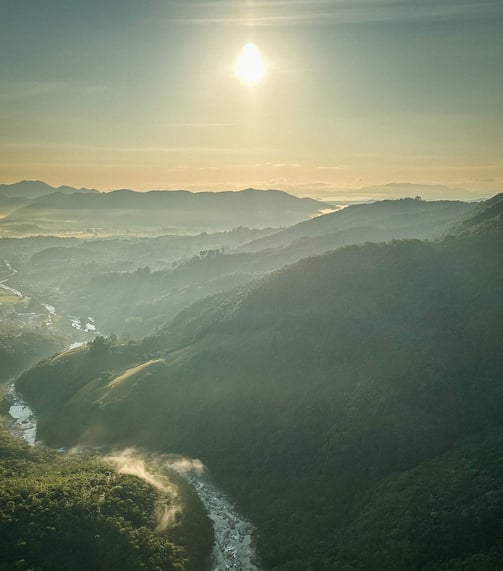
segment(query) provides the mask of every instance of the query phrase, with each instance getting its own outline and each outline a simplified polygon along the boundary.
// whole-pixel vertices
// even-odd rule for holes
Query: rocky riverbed
[[[230,499],[217,488],[211,484],[195,474],[189,474],[187,477],[195,489],[207,511],[209,517],[213,523],[215,538],[215,544],[213,552],[213,571],[233,570],[246,571],[259,571],[257,558],[253,540],[254,529],[251,523],[245,520],[234,507]]]
[[[244,571],[259,571],[258,560],[253,541],[254,528],[251,523],[241,516],[229,498],[215,486],[206,480],[204,476],[197,470],[178,469],[176,462],[174,465],[168,464],[171,468],[176,470],[191,483],[202,502],[213,524],[215,540],[212,556],[212,571],[225,571],[229,570]],[[36,445],[37,420],[35,415],[29,406],[15,390],[15,386],[11,384],[8,389],[6,398],[9,405],[9,414],[11,418],[11,431],[16,435],[22,438],[31,445]]]

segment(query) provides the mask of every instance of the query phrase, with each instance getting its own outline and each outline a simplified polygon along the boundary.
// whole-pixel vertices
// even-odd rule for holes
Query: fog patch
[[[161,533],[170,527],[176,522],[177,516],[181,511],[180,507],[171,506],[166,502],[159,504],[157,510],[157,525],[155,529],[155,533]]]
[[[116,467],[118,473],[120,474],[136,476],[160,491],[165,493],[176,494],[176,488],[165,478],[155,474],[146,466],[144,456],[136,450],[131,448],[118,453],[107,456],[107,460],[111,461]]]
[[[164,456],[164,466],[170,468],[183,475],[187,475],[194,472],[197,476],[201,476],[205,472],[205,467],[201,460],[197,459],[193,459],[185,457],[179,456]]]
[[[181,456],[144,454],[133,448],[129,448],[122,451],[109,454],[104,458],[114,464],[119,474],[136,476],[166,496],[159,499],[156,509],[157,525],[154,531],[161,533],[174,524],[183,510],[183,506],[178,487],[165,474],[166,469],[170,469],[182,475],[194,474],[201,475],[204,471],[204,465],[200,460],[187,458]]]

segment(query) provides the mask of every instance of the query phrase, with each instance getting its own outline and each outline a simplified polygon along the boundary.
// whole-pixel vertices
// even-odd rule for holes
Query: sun
[[[236,75],[243,83],[250,84],[255,84],[262,80],[264,76],[265,68],[262,57],[256,45],[252,43],[248,43],[243,48],[237,62],[236,71]]]

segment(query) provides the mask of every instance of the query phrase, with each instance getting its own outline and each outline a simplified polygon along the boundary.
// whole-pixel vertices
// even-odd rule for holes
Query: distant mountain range
[[[283,247],[305,238],[322,238],[327,239],[329,235],[337,233],[341,236],[344,232],[353,231],[366,232],[367,240],[381,241],[398,238],[413,237],[417,238],[432,237],[448,230],[449,226],[459,221],[477,207],[473,204],[459,201],[426,201],[419,199],[406,198],[397,200],[385,200],[368,204],[352,205],[334,212],[295,225],[264,238],[241,247],[243,251],[258,251],[273,247]],[[375,237],[370,237],[373,232]]]
[[[412,198],[419,197],[425,200],[453,200],[476,201],[483,200],[495,193],[494,189],[485,191],[481,190],[474,190],[441,184],[427,184],[404,182],[391,182],[380,185],[371,185],[358,188],[336,188],[331,184],[320,183],[313,185],[307,184],[288,188],[289,192],[296,194],[309,195],[332,204],[356,204],[376,200],[395,199],[408,197]]]
[[[105,234],[186,232],[227,230],[238,226],[259,227],[291,225],[318,214],[328,206],[324,203],[310,198],[299,198],[282,191],[247,189],[240,191],[194,193],[182,190],[138,192],[124,189],[103,193],[90,189],[54,188],[40,181],[26,182],[0,186],[0,209],[4,215],[0,227],[3,234],[46,234],[92,232]]]
[[[394,182],[381,185],[376,185],[363,187],[354,192],[356,194],[362,196],[362,200],[369,199],[385,199],[391,197],[409,197],[413,198],[419,196],[424,199],[431,200],[436,200],[440,198],[450,200],[480,200],[483,195],[479,192],[474,192],[464,188],[437,184],[424,184],[401,182]]]
[[[68,194],[77,192],[82,193],[100,193],[97,190],[84,188],[78,189],[67,186],[54,187],[42,181],[22,181],[12,184],[0,184],[0,197],[20,198],[35,199],[56,192]]]

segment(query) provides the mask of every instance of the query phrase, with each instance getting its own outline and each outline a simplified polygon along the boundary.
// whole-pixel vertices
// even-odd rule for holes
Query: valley
[[[256,564],[257,559],[253,542],[254,530],[250,523],[242,519],[230,500],[214,486],[203,478],[194,470],[181,469],[175,462],[175,468],[168,464],[169,468],[177,471],[193,488],[199,497],[212,523],[215,538],[211,558],[211,571],[237,570],[246,569],[252,571],[258,571]],[[21,438],[31,446],[40,445],[37,441],[37,420],[36,415],[16,391],[14,384],[10,384],[4,398],[8,406],[9,427],[14,436]],[[82,320],[71,316],[65,316],[76,331],[99,336],[93,317]],[[57,322],[58,317],[54,307],[48,304],[41,303],[42,308],[49,314],[46,322],[45,317],[35,314],[30,316],[32,322],[41,318],[45,327],[52,328]],[[119,384],[130,376],[146,369],[156,361],[151,361],[125,372],[111,383]],[[85,342],[75,341],[57,357],[80,349]],[[14,294],[20,300],[27,299],[24,294],[2,283],[0,286]],[[4,261],[4,265],[14,276],[17,272],[8,261]],[[56,450],[60,453],[66,453],[66,449],[61,447]],[[80,449],[79,453],[93,451]]]
[[[214,542],[209,567],[211,571],[240,570],[259,571],[253,537],[255,531],[252,525],[242,518],[228,498],[205,478],[203,469],[198,466],[192,468],[193,463],[185,459],[165,462],[160,461],[154,456],[153,462],[157,473],[163,474],[167,467],[181,475],[192,487],[201,501],[213,526]],[[26,402],[16,392],[15,387],[12,383],[8,389],[5,399],[8,405],[9,428],[13,435],[26,441],[30,446],[41,445],[36,439],[37,429],[37,420],[34,413]],[[89,453],[94,451],[80,448],[70,453]],[[146,482],[151,483],[154,477],[147,473]],[[106,457],[111,454],[100,449],[99,454]],[[59,448],[57,452],[64,454],[68,452],[63,448]],[[121,452],[113,451],[114,456],[121,456]]]
[[[0,3],[0,571],[503,571],[503,73],[503,0],[88,0],[84,2],[20,0]]]
[[[19,419],[17,431],[33,435],[36,414],[37,438],[53,449],[120,450],[132,447],[161,458],[171,455],[200,459],[208,467],[211,481],[192,471],[184,473],[211,521],[215,536],[212,569],[256,569],[293,570],[337,568],[359,571],[382,569],[491,571],[503,552],[497,533],[503,496],[498,478],[498,455],[503,451],[501,425],[501,325],[503,319],[499,288],[502,279],[502,201],[500,195],[480,205],[390,201],[345,209],[251,240],[247,230],[176,239],[189,248],[187,257],[163,263],[156,238],[71,242],[45,238],[0,239],[0,259],[5,259],[3,285],[38,318],[24,322],[17,301],[2,306],[11,341],[20,333],[60,340],[59,351],[45,350],[44,360],[27,370],[18,368],[15,389],[22,397],[11,410]],[[111,272],[100,249],[117,259]],[[140,264],[153,254],[157,260],[149,270]],[[15,358],[20,346],[13,344],[8,354]],[[201,251],[201,240],[213,247]],[[488,501],[477,501],[481,489]],[[468,515],[456,521],[458,510]]]

